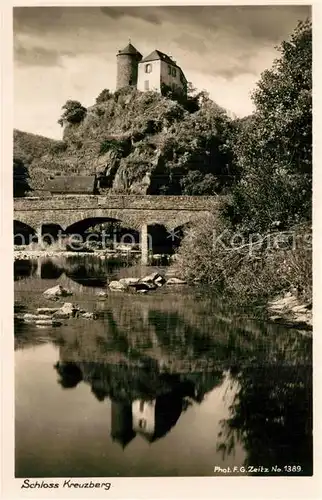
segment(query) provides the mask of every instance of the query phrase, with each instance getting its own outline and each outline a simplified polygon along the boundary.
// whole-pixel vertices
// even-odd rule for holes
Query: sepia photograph
[[[14,325],[14,476],[22,481],[22,491],[57,488],[55,478],[63,478],[60,484],[67,492],[79,487],[108,492],[114,478],[185,477],[288,477],[313,475],[312,323],[312,18],[309,4],[284,5],[73,6],[13,7],[13,185]]]

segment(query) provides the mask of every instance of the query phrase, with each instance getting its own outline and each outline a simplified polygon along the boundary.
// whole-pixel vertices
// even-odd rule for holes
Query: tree
[[[243,447],[246,455],[244,464],[246,468],[256,463],[264,465],[271,471],[276,463],[285,464],[300,464],[300,468],[293,468],[287,473],[287,469],[282,468],[282,474],[293,475],[312,475],[312,469],[313,442],[312,435],[312,368],[308,362],[301,361],[302,354],[299,348],[295,349],[290,343],[286,349],[298,363],[288,363],[266,362],[236,367],[232,378],[238,383],[239,389],[229,409],[230,416],[220,422],[222,427],[219,437],[217,448],[226,457],[235,452],[237,443]],[[302,343],[301,347],[306,354],[310,345]],[[251,475],[260,475],[254,471]]]
[[[189,116],[183,124],[178,122],[174,136],[174,145],[172,149],[172,157],[168,163],[181,178],[180,185],[184,194],[211,194],[220,193],[227,190],[234,180],[235,172],[234,160],[232,156],[232,128],[231,121],[224,110],[205,95],[199,110]]]
[[[218,190],[219,186],[219,181],[214,175],[210,173],[206,174],[202,174],[199,170],[191,170],[181,180],[182,190],[183,195],[215,195]]]
[[[29,175],[28,168],[21,159],[14,158],[13,163],[13,183],[14,197],[20,197],[25,196],[27,192],[31,190],[29,184]]]
[[[100,93],[96,99],[96,104],[99,104],[107,101],[113,97],[113,96],[109,89],[103,89]]]
[[[68,100],[62,108],[64,111],[61,117],[57,122],[62,126],[66,125],[67,123],[72,124],[77,124],[83,121],[87,113],[87,109],[78,101]]]
[[[289,41],[284,41],[279,48],[282,57],[275,61],[272,69],[264,72],[256,90],[253,94],[253,99],[258,113],[261,119],[263,140],[265,140],[267,145],[275,147],[266,147],[266,155],[274,161],[282,161],[290,170],[306,173],[311,172],[312,141],[312,27],[309,21],[299,23]]]
[[[199,91],[193,86],[191,82],[188,82],[186,88],[182,90],[179,86],[174,88],[166,84],[162,83],[161,87],[161,91],[162,95],[170,99],[178,102],[186,110],[190,113],[194,113],[200,109],[203,104],[211,102],[208,92],[204,90]]]
[[[235,188],[232,203],[226,212],[236,225],[241,225],[248,230],[266,230],[273,222],[278,220],[281,226],[287,227],[294,223],[311,218],[312,145],[312,29],[311,20],[299,23],[288,41],[284,41],[278,49],[281,55],[274,63],[272,68],[263,73],[252,96],[256,109],[253,118],[239,124],[235,148],[235,153],[241,173],[241,179]]]

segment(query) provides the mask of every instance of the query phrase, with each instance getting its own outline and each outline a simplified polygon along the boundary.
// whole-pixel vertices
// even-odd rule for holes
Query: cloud
[[[19,39],[15,39],[14,44],[14,58],[18,65],[35,66],[62,66],[62,60],[63,56],[68,56],[72,57],[75,55],[67,51],[63,52],[55,49],[48,49],[37,45],[33,46],[25,46]]]
[[[146,49],[150,51],[157,48],[164,51],[173,50],[174,54],[186,52],[194,63],[196,54],[209,61],[217,61],[221,58],[228,60],[227,55],[235,54],[235,58],[245,59],[240,52],[260,51],[262,47],[275,45],[287,37],[294,28],[298,19],[303,19],[310,14],[310,6],[184,6],[172,6],[168,7],[36,7],[14,8],[14,36],[27,35],[34,37],[32,45],[39,48],[37,56],[35,47],[29,55],[25,50],[31,47],[17,48],[17,60],[32,61],[34,56],[42,62],[46,62],[45,51],[51,51],[47,60],[59,64],[59,53],[65,53],[78,55],[88,53],[114,56],[118,49],[126,43],[129,36],[141,52]]]
[[[13,12],[13,25],[14,33],[25,32],[35,32],[44,33],[53,28],[57,30],[63,15],[63,8],[43,7],[14,7]]]
[[[189,24],[192,28],[192,33],[202,28],[218,31],[228,30],[253,39],[264,39],[276,42],[288,32],[293,29],[299,19],[311,16],[311,7],[307,5],[279,5],[245,6],[220,6],[193,6],[133,7],[14,7],[14,30],[45,32],[49,30],[62,31],[77,27],[104,26],[104,22],[101,18],[108,18],[117,22],[126,17],[143,21],[147,23],[159,26],[166,23],[178,26]]]
[[[232,47],[230,42],[220,35],[207,37],[207,39],[184,32],[172,40],[179,48],[172,51],[179,55],[182,48],[187,56],[184,66],[187,67],[191,66],[206,74],[228,79],[232,79],[241,74],[245,74],[258,75],[258,65],[257,54],[263,52],[263,47],[257,45],[256,48],[251,43],[240,40],[236,46]],[[185,55],[181,58],[184,59]]]
[[[179,36],[175,37],[173,41],[179,45],[180,46],[184,47],[190,51],[198,53],[202,53],[208,50],[204,39],[200,36],[196,36],[190,33],[190,34],[186,32],[182,32]]]
[[[155,25],[160,25],[166,22],[177,25],[189,24],[192,28],[192,32],[200,27],[217,31],[227,30],[244,37],[277,42],[285,36],[285,32],[290,31],[294,28],[298,20],[311,16],[311,7],[307,5],[294,6],[290,5],[234,6],[178,6],[156,7],[104,7],[100,9],[102,13],[113,19],[119,20],[126,16],[142,20]]]
[[[136,7],[101,7],[100,11],[107,16],[113,19],[119,19],[126,16],[134,18],[137,18],[152,24],[161,25],[162,21],[158,12],[160,8],[150,7],[142,7],[144,8]]]

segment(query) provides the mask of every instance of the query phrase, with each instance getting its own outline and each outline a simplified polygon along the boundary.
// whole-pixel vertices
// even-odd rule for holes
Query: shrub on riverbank
[[[225,225],[225,220],[210,215],[194,225],[187,231],[177,255],[176,264],[181,275],[190,282],[195,281],[211,285],[228,294],[235,296],[241,301],[260,301],[271,297],[279,293],[290,291],[305,301],[312,301],[312,265],[311,228],[309,224],[295,227],[290,231],[273,231],[254,235],[247,238],[241,233],[234,232],[231,226]]]

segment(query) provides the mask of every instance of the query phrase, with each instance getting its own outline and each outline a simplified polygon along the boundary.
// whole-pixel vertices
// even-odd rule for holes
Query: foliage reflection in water
[[[22,277],[16,265],[16,311],[31,311],[48,304],[41,294],[54,279],[74,290],[73,301],[100,314],[97,321],[69,320],[59,328],[43,329],[17,322],[15,326],[16,358],[16,473],[17,477],[108,476],[213,475],[215,465],[223,468],[246,466],[280,467],[285,474],[284,466],[295,465],[302,467],[297,474],[312,475],[312,385],[311,340],[294,331],[256,319],[222,302],[205,290],[184,288],[174,290],[165,287],[146,296],[112,293],[103,301],[97,298],[95,286],[104,286],[107,279],[143,272],[135,267],[116,268],[102,259],[77,259],[31,263],[29,276],[25,265]],[[57,278],[57,267],[62,271]]]

